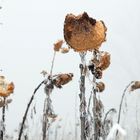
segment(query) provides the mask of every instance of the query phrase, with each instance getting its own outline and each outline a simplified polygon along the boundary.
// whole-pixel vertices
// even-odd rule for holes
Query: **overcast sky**
[[[0,67],[3,71],[2,74],[4,74],[8,80],[15,82],[15,93],[10,97],[14,100],[9,106],[9,110],[6,115],[8,129],[12,130],[18,126],[19,121],[21,121],[27,103],[34,89],[43,79],[42,75],[39,73],[44,69],[48,71],[50,70],[51,62],[53,54],[53,43],[59,39],[63,39],[63,25],[66,14],[70,13],[79,14],[85,11],[92,17],[104,21],[108,29],[107,34],[107,41],[102,45],[101,50],[108,51],[111,55],[111,65],[104,73],[103,81],[106,83],[106,89],[101,98],[103,100],[106,109],[113,107],[119,108],[120,97],[125,86],[132,80],[140,80],[140,47],[140,4],[139,0],[66,0],[49,0],[51,1],[43,0],[1,0],[0,3],[2,7],[0,14],[0,21],[3,25],[0,25]],[[54,90],[52,97],[55,112],[63,118],[65,118],[68,114],[72,122],[74,115],[75,94],[79,93],[78,85],[79,87],[79,66],[80,60],[79,55],[72,50],[67,54],[57,54],[54,69],[54,73],[67,72],[74,72],[74,78],[72,82],[67,85],[61,90]],[[38,94],[36,99],[38,111],[41,113],[42,110],[41,105],[43,104],[44,98],[43,88],[38,91]]]

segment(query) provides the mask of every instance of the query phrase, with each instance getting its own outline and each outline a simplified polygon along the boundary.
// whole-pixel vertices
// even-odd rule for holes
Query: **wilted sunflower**
[[[12,92],[13,94],[14,88],[14,83],[13,82],[9,83],[6,81],[4,76],[0,76],[0,96],[5,97],[9,96]]]
[[[85,11],[83,14],[76,16],[72,14],[68,14],[65,19],[64,28],[64,37],[69,46],[75,50],[76,51],[80,52],[90,50],[98,49],[105,40],[106,38],[106,33],[107,29],[103,21],[97,21],[94,19],[88,16],[88,15]]]
[[[54,44],[54,51],[59,51],[62,46],[63,42],[63,40],[59,40],[55,43]]]

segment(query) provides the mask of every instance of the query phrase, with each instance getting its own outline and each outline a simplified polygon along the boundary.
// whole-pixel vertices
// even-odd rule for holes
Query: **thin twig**
[[[56,51],[54,51],[52,63],[50,71],[50,76],[52,76],[52,75],[54,64],[56,53]]]
[[[23,118],[21,125],[21,127],[19,133],[18,140],[21,140],[21,137],[22,135],[25,122],[25,121],[27,117],[28,112],[32,102],[37,91],[41,86],[44,82],[44,79],[37,87],[36,89],[35,87],[35,89],[32,96],[31,96],[30,100],[28,104],[25,112]]]

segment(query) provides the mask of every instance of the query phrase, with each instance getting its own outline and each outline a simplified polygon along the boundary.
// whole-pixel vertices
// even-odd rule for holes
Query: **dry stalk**
[[[20,132],[19,130],[18,140],[21,140],[22,135],[24,127],[25,122],[28,114],[29,109],[33,100],[36,93],[41,86],[43,83],[44,85],[44,79],[35,89],[32,96],[31,97],[28,104],[27,105],[23,118],[21,125]]]
[[[0,138],[0,140],[4,140],[5,130],[5,107],[6,109],[5,104],[2,108],[2,128]],[[4,105],[5,103],[6,98],[4,96]]]
[[[80,80],[80,95],[79,93],[80,101],[80,113],[81,127],[81,140],[86,140],[86,136],[85,132],[86,126],[86,107],[85,92],[85,63],[84,65],[85,61],[85,55],[87,54],[83,53],[80,53],[80,57],[81,57],[82,64],[80,64],[80,75],[81,73]]]
[[[132,84],[133,83],[135,82],[133,81],[129,83],[124,90],[122,95],[120,105],[119,107],[118,120],[117,122],[119,125],[121,117],[121,112],[124,98],[128,89]]]

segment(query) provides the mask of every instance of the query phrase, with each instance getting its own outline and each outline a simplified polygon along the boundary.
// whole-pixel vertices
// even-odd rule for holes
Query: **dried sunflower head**
[[[14,88],[14,83],[13,82],[9,83],[6,81],[4,76],[0,76],[0,96],[2,97],[6,97],[10,95],[12,93],[13,93],[15,86]]]
[[[68,14],[65,19],[64,26],[64,37],[68,45],[76,51],[81,52],[85,51],[90,50],[98,49],[104,41],[105,41],[107,28],[106,28],[104,23],[102,22],[104,21],[97,21],[94,19],[88,16],[88,15],[85,11],[83,14],[76,16],[72,14]]]
[[[54,44],[54,51],[59,51],[62,46],[63,42],[63,40],[59,40],[55,43]]]
[[[133,91],[137,89],[140,89],[140,81],[137,81],[133,82],[133,83],[130,88],[130,91]]]

